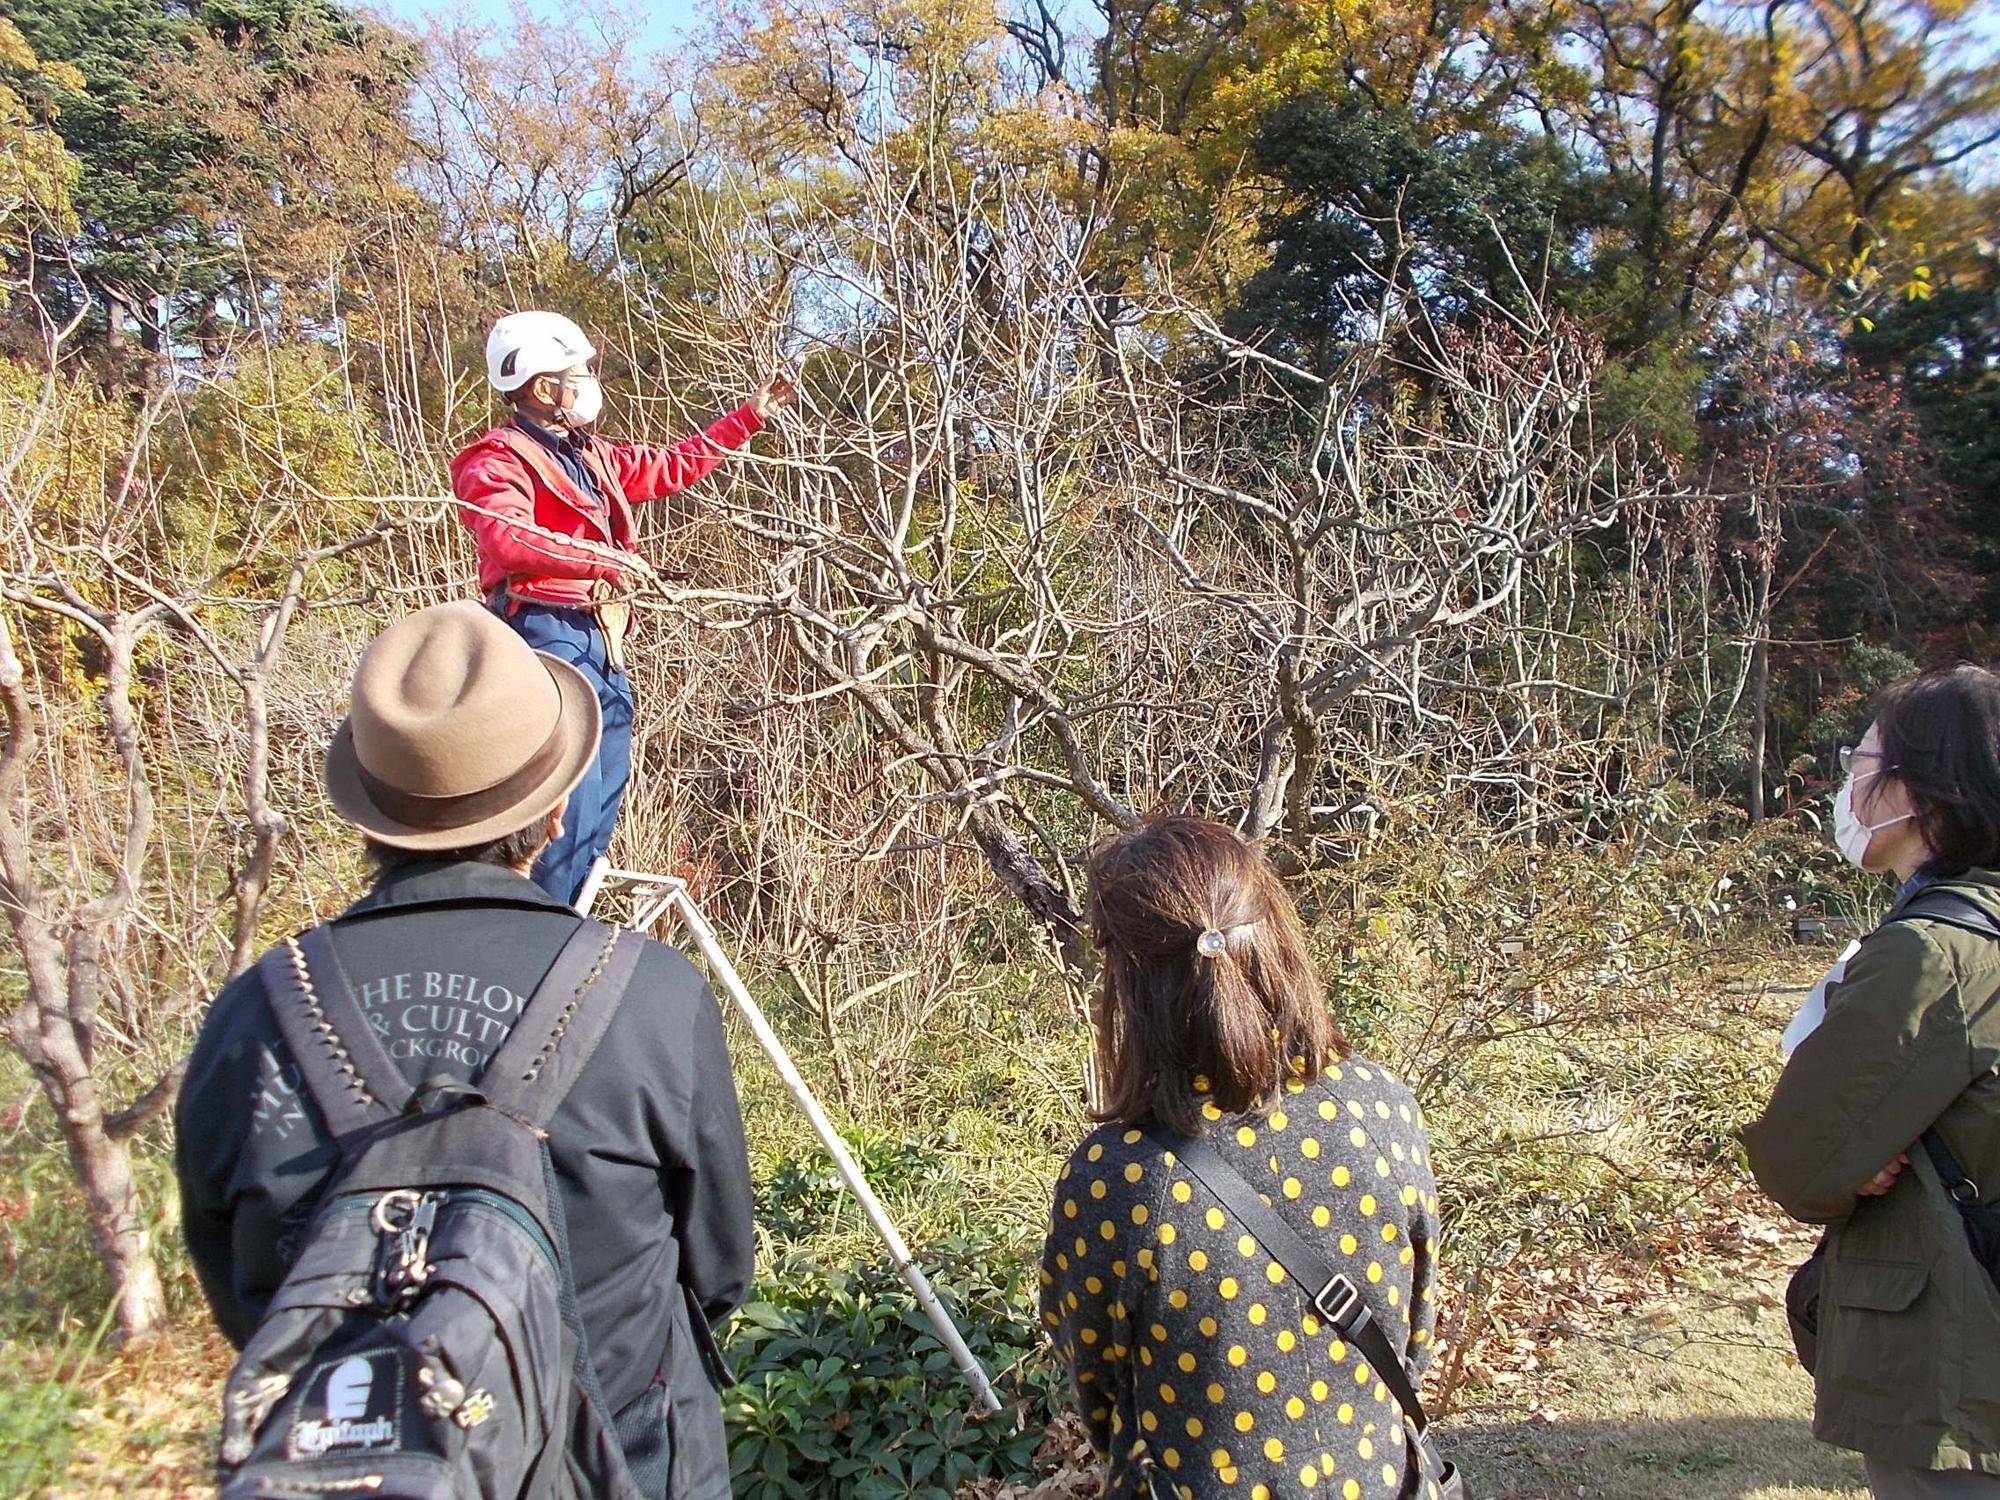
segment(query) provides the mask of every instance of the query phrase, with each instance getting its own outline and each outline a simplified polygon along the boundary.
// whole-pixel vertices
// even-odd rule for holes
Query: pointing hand
[[[752,399],[752,405],[760,417],[766,417],[776,410],[790,403],[796,395],[796,385],[788,374],[781,372],[769,377],[757,387]]]

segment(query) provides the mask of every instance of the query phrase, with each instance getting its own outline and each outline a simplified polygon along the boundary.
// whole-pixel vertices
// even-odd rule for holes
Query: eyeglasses
[[[1881,752],[1867,750],[1852,746],[1841,746],[1837,753],[1838,765],[1843,774],[1852,773],[1855,760],[1864,758],[1873,759],[1881,759]]]

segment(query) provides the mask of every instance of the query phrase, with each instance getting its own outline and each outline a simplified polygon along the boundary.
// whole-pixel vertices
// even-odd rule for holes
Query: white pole
[[[574,905],[579,912],[586,915],[591,911],[599,891],[610,871],[608,860],[600,855],[595,861],[578,893]]]
[[[868,1220],[890,1252],[891,1258],[942,1342],[974,1390],[974,1415],[996,1415],[1002,1408],[984,1369],[970,1350],[845,1143],[825,1113],[720,944],[716,934],[680,879],[633,875],[661,895],[668,896],[713,975],[737,1007],[792,1098],[832,1158],[842,1181],[859,1201]],[[593,899],[603,880],[594,873],[584,892]]]

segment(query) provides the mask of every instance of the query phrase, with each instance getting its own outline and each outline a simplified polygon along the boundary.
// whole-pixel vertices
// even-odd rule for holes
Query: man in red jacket
[[[670,446],[609,443],[590,434],[602,404],[593,345],[574,322],[559,314],[535,310],[501,317],[490,334],[486,352],[489,381],[513,407],[509,420],[483,435],[455,457],[450,468],[461,519],[476,536],[480,594],[533,647],[569,660],[592,682],[603,710],[603,732],[597,761],[572,793],[561,831],[543,852],[532,873],[537,884],[561,901],[574,902],[595,861],[608,847],[629,775],[633,699],[622,653],[631,610],[621,596],[651,571],[633,548],[632,506],[673,494],[695,483],[763,427],[767,414],[790,400],[794,389],[783,375],[764,381],[751,401],[694,436]]]

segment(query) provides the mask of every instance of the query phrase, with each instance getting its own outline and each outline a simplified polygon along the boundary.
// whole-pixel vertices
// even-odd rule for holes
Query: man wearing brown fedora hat
[[[314,976],[321,989],[344,982],[370,1044],[352,1049],[385,1059],[419,1095],[471,1091],[584,919],[527,877],[564,815],[567,797],[598,751],[599,704],[592,686],[568,663],[536,652],[485,607],[463,602],[424,610],[395,622],[365,650],[353,680],[351,708],[328,749],[325,778],[332,805],[361,832],[378,875],[371,892],[300,943],[322,940],[335,961]],[[716,1368],[712,1326],[740,1305],[754,1268],[751,1189],[742,1122],[719,1010],[700,974],[675,950],[644,940],[624,993],[546,1129],[589,1353],[631,1471],[644,1493],[676,1500],[726,1500],[730,1488],[719,1401],[706,1371]],[[177,1161],[190,1254],[222,1331],[241,1347],[298,1253],[343,1149],[301,1076],[261,965],[234,980],[215,998],[189,1061],[178,1108]]]

